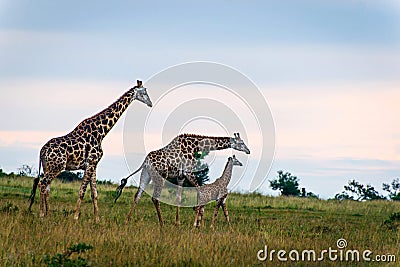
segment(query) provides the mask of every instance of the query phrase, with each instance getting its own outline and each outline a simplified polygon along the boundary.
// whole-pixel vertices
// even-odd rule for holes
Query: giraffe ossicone
[[[40,218],[50,213],[49,199],[51,182],[62,170],[84,170],[84,177],[80,188],[76,211],[74,218],[78,220],[80,213],[80,207],[88,184],[90,183],[91,194],[94,210],[94,215],[97,222],[99,220],[98,213],[97,199],[96,174],[97,165],[103,155],[103,151],[101,146],[103,138],[107,135],[130,104],[135,100],[142,102],[151,108],[152,103],[147,93],[147,89],[143,86],[142,81],[137,80],[137,85],[131,88],[126,92],[116,101],[106,108],[95,115],[84,120],[72,131],[66,135],[49,140],[40,150],[39,169],[39,175],[34,181],[30,197],[29,211],[31,209],[35,196],[38,185],[40,189]],[[40,173],[43,166],[44,177],[40,180]]]

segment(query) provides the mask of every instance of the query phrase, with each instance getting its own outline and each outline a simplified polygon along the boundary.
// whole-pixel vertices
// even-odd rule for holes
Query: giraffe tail
[[[121,182],[120,186],[116,189],[116,196],[114,202],[115,204],[116,202],[121,195],[122,193],[122,191],[125,186],[126,185],[129,178],[138,172],[143,168],[144,164],[144,161],[143,164],[134,172],[125,178],[122,179]]]
[[[27,210],[31,211],[31,208],[34,202],[36,192],[40,178],[41,164],[41,159],[39,159],[39,165],[38,176],[34,179],[33,186],[31,192],[31,194],[29,198],[30,202],[29,209]]]

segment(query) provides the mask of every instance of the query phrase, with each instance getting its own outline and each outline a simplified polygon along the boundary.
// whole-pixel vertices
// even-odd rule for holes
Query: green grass
[[[149,196],[144,195],[138,204],[130,224],[126,227],[124,223],[136,190],[127,187],[117,204],[113,204],[113,196],[116,186],[99,185],[99,209],[101,220],[97,225],[94,221],[89,190],[82,206],[82,215],[78,223],[74,222],[73,217],[80,183],[64,184],[56,181],[52,184],[50,197],[52,217],[39,219],[38,193],[32,214],[27,212],[28,198],[32,184],[32,179],[24,178],[0,178],[0,266],[46,266],[45,259],[67,251],[71,245],[83,243],[93,246],[92,250],[79,254],[92,266],[227,266],[261,266],[267,264],[285,266],[289,263],[278,263],[276,256],[273,262],[260,262],[257,258],[257,252],[266,245],[271,249],[298,250],[313,249],[318,252],[323,249],[336,248],[336,241],[340,238],[346,238],[348,245],[347,249],[370,250],[375,254],[396,254],[396,262],[384,266],[398,266],[400,259],[400,239],[399,222],[391,220],[390,226],[386,223],[392,214],[400,211],[400,203],[385,201],[360,202],[348,201],[343,202],[300,198],[268,197],[257,194],[229,194],[227,203],[232,225],[228,228],[221,209],[215,229],[208,229],[214,209],[214,203],[206,206],[205,216],[206,228],[192,229],[194,214],[191,208],[181,208],[181,227],[174,227],[175,208],[161,203],[165,225],[163,229],[159,228],[156,212]],[[322,265],[356,266],[356,262],[331,262],[326,259]],[[304,261],[298,264],[302,266],[313,266],[322,264]],[[359,262],[358,266],[365,266],[366,262]],[[383,263],[375,263],[376,267]]]

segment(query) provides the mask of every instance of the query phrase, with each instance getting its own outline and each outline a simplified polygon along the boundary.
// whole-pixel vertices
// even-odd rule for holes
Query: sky
[[[353,179],[381,188],[381,184],[400,177],[400,127],[398,121],[400,113],[400,5],[395,1],[337,0],[333,1],[202,1],[197,3],[189,1],[120,1],[113,3],[94,1],[5,1],[0,2],[0,165],[6,172],[15,171],[23,164],[38,166],[38,151],[50,138],[66,134],[81,121],[108,106],[134,84],[137,79],[147,80],[168,67],[191,61],[208,61],[227,65],[241,72],[257,85],[268,103],[274,119],[275,133],[275,158],[265,182],[258,190],[266,194],[278,194],[270,189],[268,181],[275,178],[278,170],[288,171],[300,178],[300,185],[324,198],[332,197],[343,189],[348,180]],[[97,178],[118,181],[130,173],[125,161],[123,135],[125,114],[103,142],[104,156],[98,167]],[[221,174],[227,154],[217,154],[209,175],[213,178]],[[131,109],[145,114],[150,111],[145,105],[133,102]],[[248,176],[244,174],[242,183],[234,190],[246,192]],[[139,166],[144,157],[143,151],[139,151],[132,165]],[[249,160],[249,171],[258,159],[253,155]],[[201,130],[212,132],[212,125],[201,125]],[[252,144],[255,133],[249,131],[247,142]],[[147,89],[152,98],[151,88]]]

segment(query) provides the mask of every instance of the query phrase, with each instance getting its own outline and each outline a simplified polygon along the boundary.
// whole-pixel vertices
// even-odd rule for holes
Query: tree
[[[69,182],[78,181],[82,181],[84,174],[83,172],[79,172],[75,173],[70,171],[62,171],[57,177],[57,179],[59,179],[63,182]]]
[[[303,188],[301,188],[301,197],[311,198],[315,198],[317,199],[320,197],[312,192],[306,192],[306,190],[303,186]]]
[[[278,175],[277,179],[273,180],[270,180],[270,185],[273,190],[279,190],[283,196],[300,196],[300,193],[298,179],[297,177],[288,172],[283,173],[283,171],[279,170],[281,171],[277,171]]]
[[[342,200],[346,199],[357,200],[357,201],[362,200],[374,200],[385,199],[385,197],[379,194],[372,185],[367,184],[366,186],[354,180],[352,180],[347,183],[349,184],[344,186],[344,191],[341,193],[335,195],[335,199]]]
[[[391,184],[387,184],[383,183],[382,188],[389,193],[389,196],[388,196],[391,200],[400,201],[400,178],[397,178],[393,180]]]
[[[19,176],[36,177],[38,172],[37,172],[33,166],[30,166],[25,164],[21,166],[21,167],[17,169],[18,173],[18,177]]]
[[[0,177],[6,177],[9,175],[5,172],[4,171],[4,170],[0,168]]]
[[[343,200],[354,200],[354,197],[345,192],[341,192],[343,193],[337,193],[334,198],[334,199],[342,201]]]

